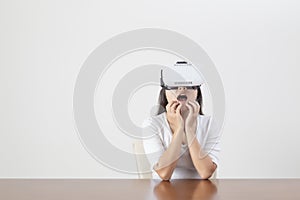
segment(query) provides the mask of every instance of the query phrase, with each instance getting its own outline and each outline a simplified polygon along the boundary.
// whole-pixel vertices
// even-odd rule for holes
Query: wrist
[[[191,145],[196,138],[196,134],[190,133],[186,133],[186,138],[189,145]]]
[[[174,134],[178,135],[179,134],[183,134],[184,132],[184,128],[178,128],[178,129],[174,131]]]
[[[185,128],[185,131],[187,135],[192,135],[192,136],[196,135],[196,130],[192,128]]]

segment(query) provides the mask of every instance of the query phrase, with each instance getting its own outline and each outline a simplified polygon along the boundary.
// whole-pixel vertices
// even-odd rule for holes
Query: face
[[[185,95],[187,96],[187,100],[185,101],[181,101],[183,104],[182,109],[184,109],[186,108],[185,103],[186,105],[186,101],[190,100],[192,101],[196,100],[197,96],[197,89],[191,89],[193,88],[187,89],[186,87],[182,86],[183,87],[178,87],[178,89],[165,90],[166,94],[167,101],[170,102],[171,102],[175,100],[179,100],[176,98],[180,95]]]

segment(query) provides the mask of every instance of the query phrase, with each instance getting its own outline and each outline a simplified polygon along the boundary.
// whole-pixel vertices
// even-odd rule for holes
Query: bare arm
[[[166,107],[168,121],[172,130],[173,130],[173,135],[171,143],[159,159],[158,163],[154,166],[154,169],[160,177],[164,180],[168,180],[170,179],[177,164],[177,162],[180,156],[182,139],[184,135],[184,122],[180,113],[180,110],[182,106],[182,104],[176,101],[174,101],[169,103]]]
[[[213,162],[209,155],[206,155],[206,152],[203,151],[201,147],[201,146],[196,138],[194,133],[190,132],[188,133],[187,134],[187,139],[190,153],[192,160],[193,163],[197,171],[201,177],[201,178],[206,179],[207,179],[212,176],[212,175],[216,169],[217,166]]]
[[[183,130],[176,132],[172,138],[172,140],[169,146],[165,152],[163,153],[158,162],[154,167],[154,169],[160,177],[164,180],[168,180],[170,179],[177,164],[177,162],[180,156],[182,139],[184,132],[183,134]]]
[[[204,179],[208,179],[214,172],[217,166],[213,162],[209,155],[206,155],[206,152],[204,152],[200,145],[198,140],[196,139],[196,135],[197,119],[200,106],[197,101],[190,101],[186,104],[189,109],[189,114],[186,121],[186,125],[185,128],[187,140],[192,161],[196,169],[200,176]]]

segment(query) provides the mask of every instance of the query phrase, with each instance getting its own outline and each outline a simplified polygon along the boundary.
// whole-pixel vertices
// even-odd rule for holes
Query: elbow
[[[163,181],[169,181],[171,178],[170,172],[169,174],[167,171],[163,170],[155,170],[156,172]]]
[[[213,173],[209,172],[202,172],[201,174],[201,178],[204,179],[209,179],[211,177]]]
[[[155,172],[156,172],[163,181],[169,181],[171,178],[174,170],[176,166],[176,162],[174,162],[170,165],[165,167],[159,167],[158,165],[154,167]]]
[[[163,181],[169,181],[171,177],[171,176],[165,173],[157,173],[162,180]]]
[[[170,179],[170,177],[164,176],[166,177],[162,177],[160,176],[163,182],[164,181],[169,181]]]
[[[213,163],[212,167],[206,170],[203,170],[203,171],[199,173],[202,179],[208,179],[212,177],[216,169],[216,165],[214,164]]]

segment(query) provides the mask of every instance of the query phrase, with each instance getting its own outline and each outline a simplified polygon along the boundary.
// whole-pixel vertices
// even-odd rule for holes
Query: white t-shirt
[[[167,120],[166,112],[159,115],[153,116],[146,119],[143,123],[143,133],[144,137],[143,142],[145,153],[148,159],[151,166],[153,179],[161,179],[158,175],[153,169],[154,165],[157,163],[163,152],[167,149],[171,142],[173,135]],[[214,163],[218,166],[219,164],[219,154],[220,150],[219,143],[219,134],[216,130],[217,126],[216,125],[215,120],[211,123],[212,119],[210,116],[198,115],[197,122],[197,128],[196,135],[202,150],[208,154]],[[193,164],[189,151],[187,144],[181,146],[181,156],[178,161],[175,169],[172,176],[172,179],[188,179],[201,178],[197,172]]]

